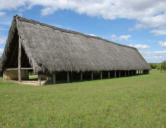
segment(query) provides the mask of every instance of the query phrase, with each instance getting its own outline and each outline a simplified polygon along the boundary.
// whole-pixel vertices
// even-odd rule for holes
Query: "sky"
[[[14,15],[18,15],[26,18],[35,20],[51,25],[59,27],[70,30],[76,31],[94,36],[98,36],[108,40],[113,41],[117,43],[131,46],[136,47],[140,52],[147,62],[154,63],[159,63],[166,60],[166,0],[0,0],[0,57],[3,53],[3,49],[4,49],[9,29]]]

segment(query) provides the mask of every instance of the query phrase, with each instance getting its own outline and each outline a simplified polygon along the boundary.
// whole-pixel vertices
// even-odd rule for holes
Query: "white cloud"
[[[154,29],[156,30],[152,30],[151,33],[154,33],[156,35],[166,35],[166,30],[162,29]]]
[[[44,7],[41,11],[41,15],[48,15],[54,13],[55,11],[59,9],[64,10],[71,10],[76,12],[80,14],[86,14],[90,16],[97,16],[102,17],[105,19],[111,19],[111,20],[119,18],[132,19],[134,19],[138,21],[138,22],[135,27],[138,28],[147,27],[158,28],[162,27],[166,25],[166,20],[165,22],[166,16],[166,7],[165,9],[166,4],[166,0],[114,0],[65,0],[1,0],[0,3],[0,10],[5,11],[3,10],[8,10],[17,9],[21,7],[26,8],[32,7],[38,5]]]
[[[120,41],[124,40],[127,41],[130,37],[131,39],[131,35],[122,35],[118,36],[114,34],[112,35],[111,36],[111,40],[116,41]]]
[[[145,44],[136,44],[134,45],[130,44],[128,45],[139,49],[146,49],[150,48],[150,46]]]
[[[0,10],[11,10],[19,8],[17,7],[25,6],[26,4],[29,0],[0,0]]]
[[[164,42],[160,41],[159,43],[158,41],[159,46],[164,47],[166,47],[166,42]]]
[[[148,62],[154,62],[154,63],[158,62],[159,63],[165,60],[166,60],[166,50],[161,50],[163,51],[140,51],[140,52]]]
[[[54,13],[54,11],[57,11],[53,8],[48,7],[41,10],[42,17],[43,16],[44,16]]]
[[[0,12],[0,16],[4,16],[6,13],[4,12]]]
[[[7,38],[5,37],[0,37],[0,44],[4,44],[5,43]]]
[[[91,36],[95,36],[96,38],[96,35],[94,34],[88,34]]]

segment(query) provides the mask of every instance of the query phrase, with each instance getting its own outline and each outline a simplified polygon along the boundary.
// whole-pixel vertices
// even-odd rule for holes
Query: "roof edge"
[[[133,50],[137,50],[137,48],[130,46],[125,45],[116,43],[112,41],[110,41],[101,37],[95,36],[93,36],[79,32],[73,31],[74,30],[69,30],[65,29],[50,25],[43,23],[40,22],[35,20],[29,19],[28,19],[17,15],[13,17],[18,20],[15,21],[20,20],[18,21],[23,21],[34,24],[39,24],[43,26],[45,26],[51,28],[55,30],[57,30],[68,33],[77,34],[90,38],[93,38],[102,40],[107,42],[110,43],[120,46],[135,49]]]

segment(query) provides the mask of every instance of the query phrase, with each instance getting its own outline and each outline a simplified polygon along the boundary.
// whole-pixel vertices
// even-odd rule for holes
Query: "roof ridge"
[[[15,17],[14,15],[14,18],[20,20],[18,21],[23,21],[35,24],[39,24],[43,26],[45,26],[51,28],[55,30],[57,30],[68,33],[77,34],[92,38],[99,39],[113,44],[124,47],[136,49],[137,50],[135,47],[125,45],[116,43],[112,41],[110,41],[101,37],[97,36],[93,36],[79,32],[71,30],[69,30],[61,28],[55,26],[49,25],[45,23],[41,23],[41,22],[35,20],[29,19],[16,15]]]

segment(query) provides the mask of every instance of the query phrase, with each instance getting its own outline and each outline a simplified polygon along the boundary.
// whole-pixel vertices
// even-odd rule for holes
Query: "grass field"
[[[69,128],[166,128],[166,73],[160,73],[156,71],[152,71],[150,75],[146,75],[122,78],[91,81],[71,83],[67,84],[61,84],[38,87],[22,85],[19,85],[15,83],[3,82],[1,77],[0,79],[0,128]]]

